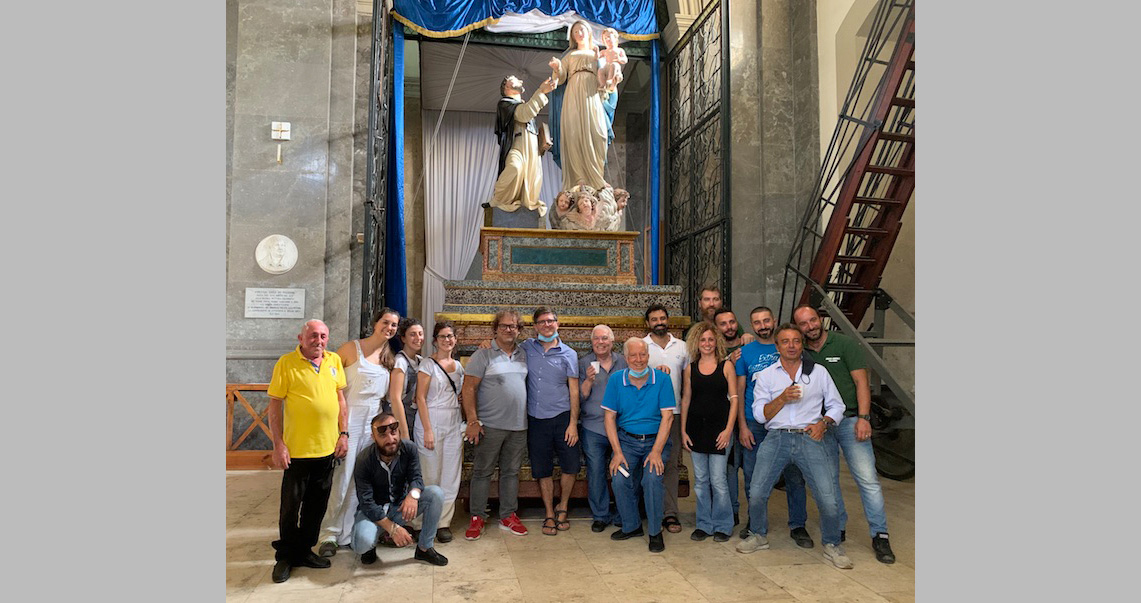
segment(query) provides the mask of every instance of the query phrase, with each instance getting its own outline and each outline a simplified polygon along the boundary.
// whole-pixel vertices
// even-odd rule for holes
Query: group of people
[[[540,217],[548,215],[547,204],[539,198],[542,181],[541,155],[547,150],[535,122],[537,114],[550,103],[551,152],[562,170],[563,183],[550,218],[551,228],[585,230],[620,230],[628,192],[612,188],[603,178],[608,146],[613,139],[613,121],[618,97],[617,84],[622,81],[622,66],[628,63],[627,55],[619,46],[619,34],[609,27],[602,32],[603,48],[596,47],[589,23],[577,20],[568,31],[569,49],[560,57],[552,57],[549,63],[552,73],[525,102],[522,96],[526,88],[518,77],[510,74],[501,81],[495,129],[500,148],[497,179],[490,199],[484,206],[513,212],[521,208],[538,211]]]
[[[626,339],[619,355],[610,326],[597,324],[591,334],[591,351],[582,357],[559,338],[557,313],[543,306],[533,312],[534,337],[520,339],[523,323],[517,310],[501,309],[492,320],[493,339],[482,343],[464,367],[454,356],[457,335],[451,322],[438,321],[432,329],[433,354],[421,357],[426,332],[418,322],[386,308],[376,314],[373,334],[327,352],[328,328],[318,319],[305,323],[296,349],[278,359],[268,391],[274,465],[284,468],[274,582],[287,581],[292,567],[328,568],[339,547],[348,545],[366,565],[377,561],[376,546],[384,541],[400,547],[416,543],[414,558],[440,566],[448,562],[433,546],[453,540],[450,527],[459,490],[465,442],[473,446],[467,540],[479,540],[489,521],[488,502],[491,480],[498,468],[498,527],[517,537],[529,534],[517,514],[519,475],[526,450],[533,478],[538,482],[545,512],[540,532],[551,537],[569,529],[569,502],[584,455],[593,532],[615,524],[614,541],[647,536],[651,553],[665,550],[663,530],[679,533],[678,475],[683,449],[691,453],[696,504],[695,540],[729,541],[738,522],[738,470],[744,470],[748,519],[735,549],[745,554],[768,548],[767,501],[782,475],[789,506],[790,537],[803,548],[815,546],[806,529],[806,484],[811,487],[820,514],[824,556],[838,568],[853,567],[842,546],[847,518],[839,485],[839,455],[843,455],[858,486],[878,561],[894,563],[870,438],[870,388],[860,348],[842,334],[823,330],[817,310],[805,305],[794,309],[791,322],[777,326],[772,310],[760,306],[749,313],[753,334],[742,333],[733,311],[721,307],[720,291],[710,287],[700,293],[701,319],[680,340],[669,331],[669,309],[656,303],[644,312],[647,335]],[[554,489],[555,466],[560,471],[558,501]],[[639,497],[648,521],[643,529]]]

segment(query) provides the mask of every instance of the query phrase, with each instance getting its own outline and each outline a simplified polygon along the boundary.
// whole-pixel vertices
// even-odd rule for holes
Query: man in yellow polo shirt
[[[274,366],[272,379],[267,392],[270,398],[268,415],[273,442],[273,463],[283,470],[279,523],[279,540],[273,541],[276,563],[272,573],[273,582],[288,581],[292,567],[329,568],[331,563],[313,552],[330,493],[335,459],[343,458],[347,452],[347,406],[342,391],[346,384],[342,361],[338,355],[326,350],[329,334],[327,326],[321,320],[309,320],[298,336],[299,345],[294,351],[282,356]]]

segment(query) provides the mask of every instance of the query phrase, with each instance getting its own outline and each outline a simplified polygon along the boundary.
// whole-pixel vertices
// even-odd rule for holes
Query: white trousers
[[[417,445],[421,471],[425,485],[438,485],[443,491],[442,510],[438,527],[443,528],[449,526],[453,517],[455,504],[461,481],[461,474],[463,458],[463,447],[460,409],[442,409],[428,408],[429,415],[435,439],[434,450],[428,450],[423,445],[424,439],[423,428],[420,422],[416,423],[413,436]]]
[[[357,455],[372,442],[370,421],[379,411],[379,402],[375,405],[348,406],[348,454],[334,470],[332,486],[325,515],[323,519],[319,538],[320,542],[335,540],[338,545],[346,546],[350,544],[355,515],[358,505],[353,476]]]

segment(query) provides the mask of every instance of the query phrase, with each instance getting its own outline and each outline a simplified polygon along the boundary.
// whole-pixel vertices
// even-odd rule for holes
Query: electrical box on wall
[[[290,122],[271,122],[271,140],[290,140],[290,130],[291,126]]]

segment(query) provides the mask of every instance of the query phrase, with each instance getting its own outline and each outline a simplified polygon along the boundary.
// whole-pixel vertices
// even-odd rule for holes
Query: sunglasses
[[[397,434],[399,430],[399,422],[390,423],[392,424],[376,426],[375,429],[378,433],[378,434],[383,435],[387,432],[393,434]]]

